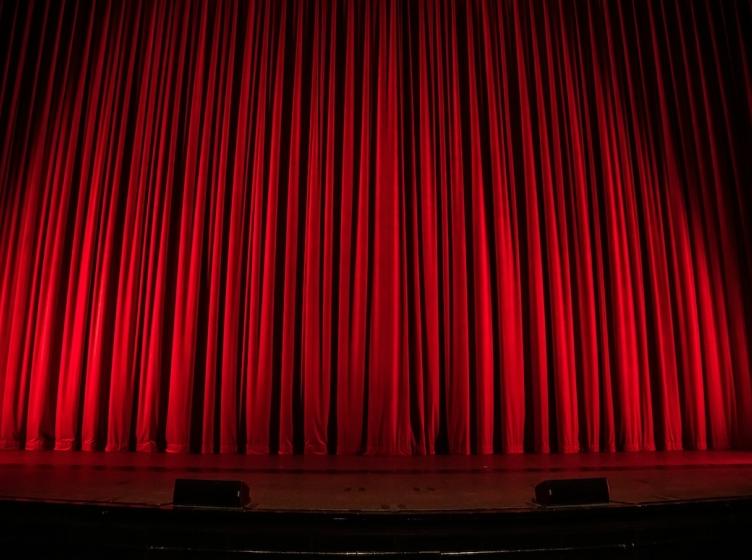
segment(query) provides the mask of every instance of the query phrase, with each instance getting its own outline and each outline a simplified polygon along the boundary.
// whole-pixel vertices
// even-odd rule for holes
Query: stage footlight
[[[241,509],[250,502],[250,491],[248,486],[245,482],[234,480],[210,480],[188,479],[176,479],[173,496],[173,506],[181,508],[208,508]]]
[[[608,480],[604,477],[590,478],[562,479],[546,480],[535,486],[535,500],[538,504],[547,506],[568,505],[601,504],[610,502]]]

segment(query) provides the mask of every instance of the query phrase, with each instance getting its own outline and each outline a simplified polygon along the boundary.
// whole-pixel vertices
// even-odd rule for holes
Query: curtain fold
[[[748,448],[752,443],[752,238],[750,142],[752,138],[751,4],[748,0],[626,1],[482,0],[78,1],[0,1],[0,448],[277,453],[403,454],[553,452]]]

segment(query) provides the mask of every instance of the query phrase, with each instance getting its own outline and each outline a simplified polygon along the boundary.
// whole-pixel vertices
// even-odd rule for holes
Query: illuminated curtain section
[[[0,447],[272,453],[405,454],[740,448],[752,443],[751,286],[752,7],[748,1],[431,1],[0,1]]]

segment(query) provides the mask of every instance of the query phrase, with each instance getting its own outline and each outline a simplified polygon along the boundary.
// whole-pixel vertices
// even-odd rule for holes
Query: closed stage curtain
[[[752,244],[750,204],[752,144],[752,5],[748,0],[582,1],[538,0],[124,1],[0,1],[0,448],[276,453],[407,454],[742,448],[752,443]]]

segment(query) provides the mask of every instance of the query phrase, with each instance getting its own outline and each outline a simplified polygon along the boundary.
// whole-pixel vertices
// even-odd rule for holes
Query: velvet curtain
[[[43,1],[0,1],[0,447],[271,453],[409,454],[739,448],[752,441],[750,164],[752,131],[751,6],[747,0],[499,1]]]

